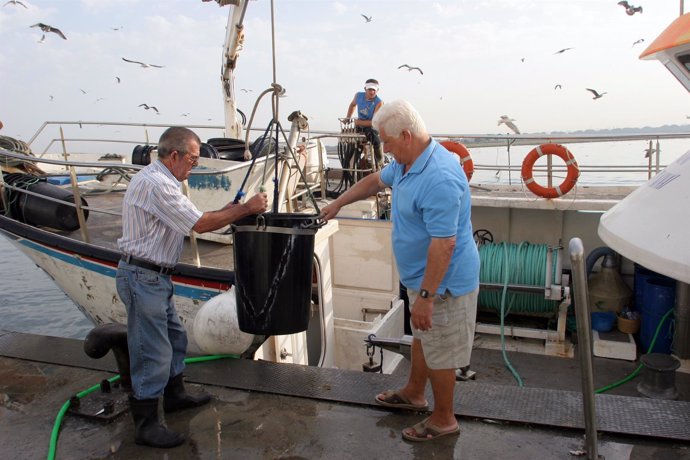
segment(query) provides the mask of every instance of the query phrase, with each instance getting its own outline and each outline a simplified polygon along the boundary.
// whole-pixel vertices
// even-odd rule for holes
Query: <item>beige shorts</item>
[[[475,331],[478,293],[478,289],[468,294],[455,297],[449,295],[435,296],[432,317],[432,328],[427,331],[422,331],[412,328],[414,338],[420,339],[427,366],[431,369],[456,369],[469,365]],[[418,292],[411,289],[408,293],[410,301],[410,307],[414,305]]]

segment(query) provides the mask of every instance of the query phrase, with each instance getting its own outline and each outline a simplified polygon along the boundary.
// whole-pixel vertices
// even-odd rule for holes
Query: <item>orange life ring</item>
[[[474,171],[474,167],[472,158],[471,158],[469,150],[461,143],[452,141],[445,141],[440,143],[444,147],[449,151],[456,154],[460,158],[460,162],[463,169],[466,175],[468,182],[471,180]]]
[[[543,144],[531,150],[527,155],[523,161],[521,171],[522,180],[530,191],[539,196],[546,198],[557,198],[566,194],[574,187],[579,177],[580,171],[577,163],[572,153],[565,147],[559,144]],[[544,155],[556,155],[564,161],[567,167],[567,175],[563,182],[558,186],[552,187],[544,187],[535,182],[533,176],[533,167],[538,158]]]

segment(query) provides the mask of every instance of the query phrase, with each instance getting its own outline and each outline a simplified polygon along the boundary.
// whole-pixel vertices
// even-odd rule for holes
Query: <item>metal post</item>
[[[656,173],[658,174],[660,170],[660,145],[659,140],[657,137],[656,144]]]
[[[86,225],[86,221],[81,204],[81,199],[76,172],[74,167],[66,164],[66,168],[70,174],[71,184],[77,217],[83,241],[86,243],[90,242]],[[63,151],[63,155],[67,164],[68,161],[69,153],[67,153],[63,129],[60,125],[60,134]]]
[[[675,330],[673,340],[673,349],[674,353],[678,358],[685,359],[690,358],[690,285],[681,281],[677,281],[676,286],[676,295],[674,315],[675,315]]]
[[[584,248],[580,238],[571,238],[569,245],[569,249],[574,285],[574,292],[580,364],[581,368],[583,403],[586,434],[586,444],[587,458],[591,460],[598,460],[596,422],[596,415],[593,378],[592,351],[591,327],[589,311],[588,289],[584,258]]]
[[[59,127],[60,134],[60,138],[63,151],[63,155],[65,162],[69,162],[68,161],[69,154],[67,153],[65,141],[64,134],[62,126]],[[65,168],[67,170],[69,170],[69,167],[66,163]]]
[[[510,149],[511,143],[509,139],[507,142],[507,153],[508,165],[509,185],[512,185],[512,173],[511,164]]]
[[[9,209],[5,194],[6,191],[5,186],[4,176],[0,172],[0,198],[2,202],[3,210],[4,214],[9,214]],[[324,196],[326,195],[321,195]]]

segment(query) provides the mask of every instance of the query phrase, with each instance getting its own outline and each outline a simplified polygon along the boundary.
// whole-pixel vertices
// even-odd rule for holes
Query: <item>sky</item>
[[[496,125],[500,115],[512,116],[523,133],[654,126],[689,123],[690,96],[659,62],[638,60],[641,53],[679,14],[678,0],[658,0],[642,3],[643,12],[629,16],[616,0],[369,0],[365,1],[275,0],[276,81],[286,89],[286,97],[279,99],[279,120],[288,127],[287,115],[298,109],[309,118],[311,129],[335,131],[356,91],[361,91],[367,78],[377,78],[381,85],[379,96],[385,101],[407,99],[418,109],[432,134],[507,133],[506,127]],[[44,121],[80,120],[199,125],[223,125],[223,102],[220,81],[222,50],[229,8],[198,0],[21,0],[28,8],[11,4],[0,7],[0,120],[6,125],[1,134],[28,140]],[[238,106],[248,117],[259,93],[272,83],[271,0],[250,0],[245,21],[245,41],[234,76]],[[255,127],[264,129],[270,120],[270,102],[264,97],[257,112]],[[44,43],[38,43],[44,33],[31,25],[41,22],[61,29],[67,40],[48,32]],[[122,57],[165,67],[145,68],[122,61]],[[421,67],[424,73],[397,68],[403,64]],[[595,101],[587,87],[607,94]],[[156,106],[161,114],[138,106],[143,103]]]

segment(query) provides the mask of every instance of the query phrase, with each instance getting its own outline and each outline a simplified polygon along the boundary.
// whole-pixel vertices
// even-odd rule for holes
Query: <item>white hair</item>
[[[381,107],[375,114],[372,121],[372,126],[379,131],[384,130],[387,136],[396,137],[400,135],[403,130],[407,129],[414,135],[424,134],[427,132],[425,124],[418,112],[414,108],[410,103],[404,100],[396,100],[389,103],[385,103]]]

